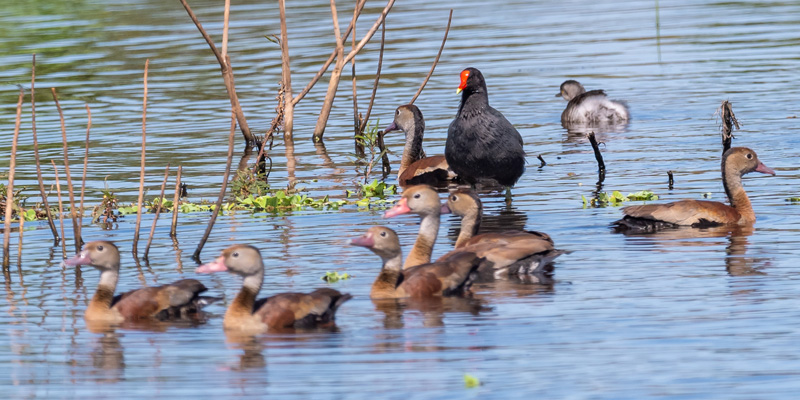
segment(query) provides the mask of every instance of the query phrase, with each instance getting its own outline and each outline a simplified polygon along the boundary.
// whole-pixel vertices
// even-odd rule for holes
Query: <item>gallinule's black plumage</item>
[[[445,151],[445,156],[451,170],[467,182],[474,183],[486,181],[504,186],[513,186],[525,170],[525,156],[521,135],[503,115],[489,105],[486,83],[480,71],[474,68],[467,68],[461,72],[461,83],[457,91],[463,94],[457,115],[449,127]]]

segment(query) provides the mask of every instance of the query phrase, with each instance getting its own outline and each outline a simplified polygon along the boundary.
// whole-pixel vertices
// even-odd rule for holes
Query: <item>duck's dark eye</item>
[[[97,245],[97,249],[98,251],[102,251],[104,250],[104,246],[100,245],[98,247]]]
[[[451,198],[452,201],[457,201],[458,197],[455,195],[454,194]]]
[[[396,115],[399,115],[400,111],[398,110],[396,110]]]
[[[419,199],[421,196],[422,195],[418,193],[413,196],[415,199]]]
[[[236,258],[240,255],[239,254],[238,252],[234,252],[233,254],[232,252],[232,257]]]
[[[749,153],[746,155],[747,159],[752,159],[753,157],[754,156],[750,153]]]
[[[387,236],[386,235],[386,232],[384,232],[386,231],[382,232],[379,234],[383,237]]]

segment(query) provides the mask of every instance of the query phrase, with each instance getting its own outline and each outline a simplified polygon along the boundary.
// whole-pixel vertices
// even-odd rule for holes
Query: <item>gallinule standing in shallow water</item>
[[[480,71],[474,68],[467,68],[460,73],[461,81],[457,92],[462,94],[461,102],[456,117],[449,126],[445,152],[445,156],[451,170],[457,174],[459,178],[471,184],[482,183],[507,187],[513,186],[525,170],[525,155],[521,135],[501,113],[489,105],[486,83]]]

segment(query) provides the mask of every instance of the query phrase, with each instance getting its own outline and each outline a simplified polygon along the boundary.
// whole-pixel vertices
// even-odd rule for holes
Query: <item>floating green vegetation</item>
[[[658,200],[659,197],[650,191],[644,190],[637,192],[628,194],[627,196],[618,191],[614,191],[610,194],[605,192],[598,193],[596,197],[589,199],[582,195],[583,208],[594,207],[620,206],[623,203],[629,201],[651,201]]]
[[[464,374],[464,384],[466,388],[472,388],[479,387],[481,384],[479,378],[469,374]]]
[[[397,194],[397,189],[396,185],[388,185],[384,182],[374,179],[371,183],[365,184],[360,184],[360,188],[356,191],[346,190],[346,194],[348,198],[357,197],[361,198],[354,203],[358,206],[367,208],[371,206],[377,206],[395,203],[393,202],[395,201],[386,199],[387,196]]]
[[[26,189],[25,187],[21,187],[13,193],[13,201],[10,205],[12,212],[11,217],[12,221],[18,221],[22,219],[26,221],[34,221],[40,219],[46,219],[46,213],[45,209],[40,207],[38,204],[30,208],[26,207],[26,201],[30,197],[23,193]],[[7,193],[7,185],[0,183],[0,217],[4,218],[6,209],[8,203],[6,195]],[[51,207],[52,212],[57,212],[57,207]]]
[[[325,275],[321,277],[321,279],[329,283],[334,283],[339,281],[340,280],[346,280],[352,278],[352,275],[345,273],[340,274],[339,272],[335,271],[329,271],[325,273]]]
[[[790,197],[786,199],[786,201],[791,203],[800,204],[800,197]]]

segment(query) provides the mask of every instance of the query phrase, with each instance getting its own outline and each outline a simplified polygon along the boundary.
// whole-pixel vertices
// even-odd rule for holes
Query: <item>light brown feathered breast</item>
[[[407,185],[413,179],[422,175],[430,173],[436,175],[431,177],[431,181],[435,181],[451,179],[456,175],[449,170],[448,164],[444,155],[433,156],[420,159],[411,164],[399,174],[398,181],[401,185]],[[435,182],[413,182],[413,184],[426,183],[433,183]]]

